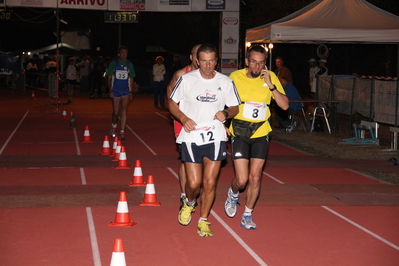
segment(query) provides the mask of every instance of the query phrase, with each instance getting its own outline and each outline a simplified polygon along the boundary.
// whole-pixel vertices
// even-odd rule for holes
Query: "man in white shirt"
[[[178,216],[180,225],[188,225],[191,220],[191,214],[194,210],[197,196],[201,198],[200,217],[197,227],[200,237],[212,236],[213,234],[209,227],[208,217],[215,199],[217,178],[222,160],[226,159],[226,131],[223,124],[226,119],[234,117],[238,111],[238,106],[241,102],[233,82],[230,78],[214,70],[217,63],[217,51],[215,47],[205,43],[199,47],[197,53],[197,61],[199,68],[181,76],[174,87],[169,100],[169,107],[173,116],[182,123],[183,129],[175,142],[181,143],[181,157],[185,165],[187,175],[186,190],[186,196]]]

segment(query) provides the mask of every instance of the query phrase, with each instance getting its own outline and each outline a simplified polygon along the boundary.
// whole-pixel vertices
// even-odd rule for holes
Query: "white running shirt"
[[[176,140],[177,143],[187,142],[188,143],[195,143],[198,145],[202,145],[214,142],[225,141],[226,137],[226,133],[222,122],[213,119],[217,112],[225,109],[225,106],[238,106],[241,102],[234,84],[230,78],[218,72],[212,79],[204,79],[201,75],[198,69],[181,76],[177,82],[170,97],[173,101],[179,104],[179,109],[188,117],[194,121],[197,125],[195,130],[188,133],[183,129]]]

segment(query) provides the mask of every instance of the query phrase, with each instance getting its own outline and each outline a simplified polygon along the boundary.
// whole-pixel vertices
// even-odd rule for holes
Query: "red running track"
[[[232,161],[228,159],[220,174],[216,200],[209,220],[215,236],[201,239],[196,232],[196,222],[199,217],[198,212],[193,214],[193,223],[182,227],[177,221],[180,194],[176,172],[179,164],[169,112],[152,107],[151,95],[138,95],[131,103],[128,114],[127,140],[123,142],[131,170],[116,170],[110,157],[98,155],[101,150],[104,136],[108,133],[111,107],[109,100],[91,100],[77,96],[73,104],[66,106],[67,111],[73,111],[77,120],[77,129],[68,129],[69,121],[61,121],[61,113],[43,104],[47,98],[39,93],[37,101],[31,101],[28,96],[6,98],[0,106],[2,115],[0,133],[0,206],[0,251],[1,265],[109,265],[115,238],[122,238],[127,265],[392,265],[399,265],[399,215],[397,186],[386,185],[351,170],[325,162],[320,165],[321,158],[308,155],[272,141],[270,146],[268,163],[264,170],[261,195],[254,212],[254,220],[258,226],[257,230],[245,231],[238,225],[245,201],[244,196],[236,218],[227,218],[223,209],[226,193],[233,174]],[[157,198],[161,203],[161,207],[142,207],[138,204],[143,198],[146,187],[129,187],[136,159],[141,161],[144,178],[153,174]],[[120,191],[126,191],[130,217],[137,225],[127,228],[107,226],[115,217]],[[80,144],[86,124],[90,129],[91,144]]]

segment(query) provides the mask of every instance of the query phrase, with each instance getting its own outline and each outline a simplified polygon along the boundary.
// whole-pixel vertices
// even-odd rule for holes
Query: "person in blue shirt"
[[[118,58],[112,61],[107,71],[107,76],[108,86],[110,89],[110,98],[112,98],[113,105],[112,122],[112,127],[110,131],[111,137],[115,137],[118,122],[120,121],[121,127],[119,138],[121,140],[125,140],[125,129],[127,117],[127,107],[129,102],[132,98],[132,93],[134,84],[135,72],[132,62],[127,59],[128,53],[128,48],[122,45],[118,50]]]
[[[283,110],[277,106],[275,106],[275,112],[276,110],[275,116],[276,120],[284,127],[286,132],[291,132],[296,126],[296,122],[295,120],[292,124],[292,120],[290,119],[290,115],[291,115],[295,112],[299,113],[302,107],[302,103],[295,102],[291,102],[289,103],[289,107],[287,110]],[[298,91],[295,87],[295,86],[288,82],[286,78],[280,78],[280,81],[289,100],[297,100],[301,99],[301,97]]]

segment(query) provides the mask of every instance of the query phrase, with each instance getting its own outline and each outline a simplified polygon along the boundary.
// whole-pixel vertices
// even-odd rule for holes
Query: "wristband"
[[[269,88],[271,92],[272,91],[276,90],[276,88],[273,84],[274,87],[273,88]]]

